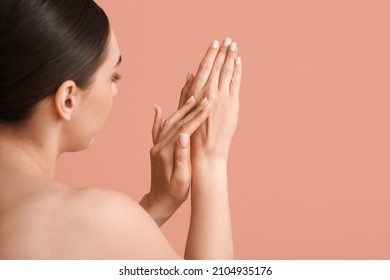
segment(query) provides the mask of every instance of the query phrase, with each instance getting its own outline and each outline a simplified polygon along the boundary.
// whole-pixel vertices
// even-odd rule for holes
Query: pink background
[[[110,118],[90,149],[79,153],[63,155],[58,164],[58,180],[70,185],[109,188],[125,192],[138,201],[149,190],[150,178],[149,151],[152,145],[151,132],[155,102],[163,107],[166,116],[176,110],[180,91],[188,71],[195,71],[209,44],[215,39],[223,40],[227,35],[237,41],[244,66],[241,96],[240,120],[232,148],[229,164],[230,195],[236,255],[240,259],[390,259],[390,109],[390,1],[381,0],[341,0],[322,1],[300,0],[237,1],[227,0],[168,1],[146,0],[118,1],[98,0],[108,14],[119,41],[124,61],[119,72],[123,75]],[[189,200],[162,229],[179,254],[183,254],[189,221]]]

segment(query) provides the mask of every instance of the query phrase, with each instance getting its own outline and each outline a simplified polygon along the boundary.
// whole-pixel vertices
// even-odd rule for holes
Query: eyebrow
[[[118,60],[114,68],[118,67],[122,61],[122,56],[120,55]]]

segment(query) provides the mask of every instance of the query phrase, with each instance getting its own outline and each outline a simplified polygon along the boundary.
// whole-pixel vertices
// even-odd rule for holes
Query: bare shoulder
[[[75,239],[70,245],[78,244],[80,258],[99,259],[174,259],[178,257],[167,241],[159,228],[141,206],[127,195],[117,191],[93,188],[82,188],[72,190],[64,201],[63,207],[65,208],[63,212],[67,211],[66,218],[70,224],[76,231],[74,235]]]
[[[15,193],[8,193],[6,198],[0,196],[0,259],[174,259],[178,257],[158,227],[141,206],[124,193],[109,190],[93,188],[73,188],[59,184],[42,185],[38,183],[26,184],[31,188],[25,188],[23,192]]]

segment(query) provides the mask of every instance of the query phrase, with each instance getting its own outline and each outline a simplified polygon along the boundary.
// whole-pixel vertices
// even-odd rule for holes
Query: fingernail
[[[186,102],[187,104],[190,103],[194,100],[195,100],[194,96],[191,96]]]
[[[241,63],[241,59],[242,58],[238,57],[236,59],[236,64],[239,66]]]
[[[157,111],[158,105],[156,103],[154,106],[156,113]]]
[[[199,106],[203,105],[208,101],[206,96],[205,98],[203,98],[199,105]]]
[[[219,43],[220,44],[218,40],[214,40],[212,44],[213,48],[215,48],[215,49],[219,47]]]
[[[186,79],[187,82],[190,81],[190,80],[192,76],[191,72],[188,72]]]
[[[224,47],[228,47],[232,42],[232,39],[231,38],[227,38],[225,39],[223,45],[224,43]]]
[[[179,142],[182,147],[186,147],[189,141],[189,135],[187,134],[180,134]]]
[[[237,49],[237,45],[234,41],[230,46],[230,51],[235,52]]]
[[[210,104],[206,104],[208,105],[204,105],[204,108],[203,106],[202,111],[205,111],[209,109],[210,108]]]

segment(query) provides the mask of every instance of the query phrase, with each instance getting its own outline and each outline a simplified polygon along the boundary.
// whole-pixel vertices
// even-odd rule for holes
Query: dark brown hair
[[[1,0],[0,9],[0,121],[7,124],[21,124],[29,118],[40,101],[55,93],[59,86],[66,80],[72,80],[81,88],[88,87],[97,69],[106,57],[106,47],[110,31],[108,18],[102,9],[92,0]]]

